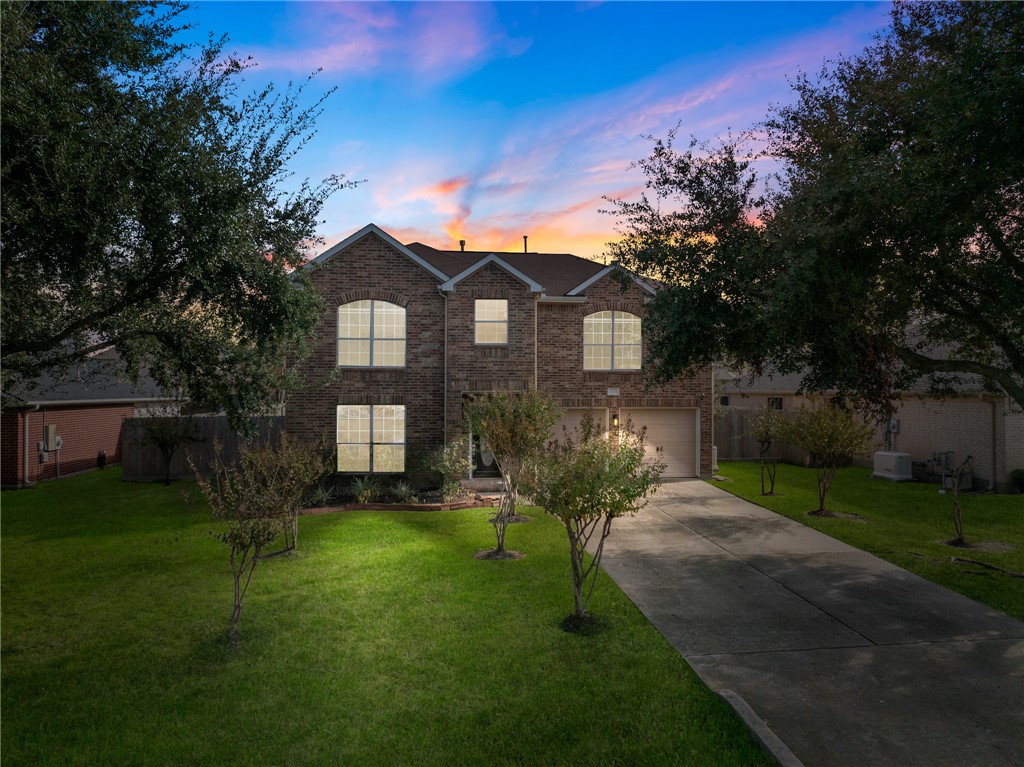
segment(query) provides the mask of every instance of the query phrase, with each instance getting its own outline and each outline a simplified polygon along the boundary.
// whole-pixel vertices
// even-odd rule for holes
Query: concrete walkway
[[[617,521],[605,548],[605,569],[711,688],[728,699],[782,764],[821,767],[917,766],[926,767],[1021,767],[1024,763],[1024,624],[784,517],[737,498],[716,487],[695,480],[666,483],[638,516]]]

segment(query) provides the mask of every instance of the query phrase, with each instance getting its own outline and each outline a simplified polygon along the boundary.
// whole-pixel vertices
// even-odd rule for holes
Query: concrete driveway
[[[728,700],[782,764],[818,767],[916,766],[927,767],[1021,767],[1024,763],[1024,624],[816,531],[697,480],[665,483],[645,510],[635,517],[616,521],[606,545],[604,563],[608,573],[712,689]]]

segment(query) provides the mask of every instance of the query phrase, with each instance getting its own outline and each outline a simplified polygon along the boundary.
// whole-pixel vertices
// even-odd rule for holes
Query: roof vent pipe
[[[524,253],[528,253],[527,244],[527,235],[523,235],[524,249]]]
[[[466,241],[463,239],[459,241],[460,247],[460,251],[464,253],[465,249]]]

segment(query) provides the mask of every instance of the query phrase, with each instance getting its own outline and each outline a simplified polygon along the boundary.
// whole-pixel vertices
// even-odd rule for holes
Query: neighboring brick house
[[[117,374],[113,358],[109,355],[99,355],[57,379],[39,381],[31,392],[15,396],[6,394],[0,420],[0,484],[6,488],[20,487],[96,467],[99,452],[104,451],[107,464],[121,463],[121,428],[123,420],[168,402],[151,379],[144,377],[137,385],[126,381]],[[57,437],[61,448],[54,450]]]
[[[979,379],[964,377],[957,396],[940,400],[929,396],[923,382],[916,390],[906,392],[893,417],[889,449],[910,454],[919,474],[930,469],[939,473],[970,455],[975,488],[1009,493],[1013,487],[1009,472],[1024,466],[1024,413],[1014,407],[1007,396],[984,392]],[[808,398],[798,392],[801,378],[800,374],[758,376],[752,380],[746,377],[719,374],[720,406],[728,408],[759,408],[769,406],[785,411],[797,410]],[[883,425],[878,434],[879,445],[884,446],[887,428]],[[719,445],[720,456],[731,456],[726,445]]]
[[[312,282],[328,306],[309,355],[299,366],[307,385],[288,400],[285,420],[289,431],[337,441],[339,472],[396,474],[403,472],[410,449],[431,450],[464,431],[463,404],[467,396],[497,390],[524,390],[532,386],[548,394],[566,411],[562,423],[572,426],[589,412],[607,427],[629,420],[647,428],[648,441],[667,463],[666,476],[697,476],[711,473],[712,372],[649,387],[642,374],[644,309],[655,289],[639,279],[627,279],[624,287],[611,267],[566,254],[468,252],[439,250],[419,243],[403,245],[372,223],[323,253],[310,264]],[[477,452],[476,473],[489,470],[486,446]]]

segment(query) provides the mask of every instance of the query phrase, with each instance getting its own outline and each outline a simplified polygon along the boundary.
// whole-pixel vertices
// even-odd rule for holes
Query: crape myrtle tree
[[[749,434],[758,444],[761,487],[761,496],[774,495],[777,470],[777,462],[774,449],[777,443],[782,439],[787,423],[779,411],[771,407],[766,407],[755,412],[750,419]],[[768,489],[766,490],[765,482],[768,478]]]
[[[535,503],[561,522],[568,536],[575,612],[561,625],[568,630],[583,630],[587,629],[588,608],[599,575],[604,544],[611,531],[613,520],[637,512],[657,487],[665,463],[645,459],[644,431],[634,432],[628,423],[608,439],[593,420],[587,419],[572,433],[567,432],[547,445],[535,473],[531,477],[529,490]]]
[[[215,456],[208,472],[195,471],[196,482],[215,520],[223,523],[223,529],[214,535],[228,546],[233,579],[233,606],[229,622],[229,639],[236,646],[240,640],[238,625],[244,599],[258,564],[266,548],[284,534],[286,549],[297,546],[297,517],[304,498],[324,472],[326,452],[322,446],[303,443],[282,432],[279,445],[261,444],[243,444],[236,463],[224,459],[220,446],[216,446]]]
[[[497,513],[493,520],[496,536],[496,547],[490,554],[495,558],[506,557],[505,538],[508,526],[516,517],[516,507],[520,487],[535,469],[553,429],[561,414],[560,410],[549,397],[532,388],[521,392],[499,391],[479,396],[466,403],[465,414],[472,431],[488,442],[502,476],[503,492]]]
[[[833,517],[835,513],[826,508],[826,498],[838,470],[849,463],[855,456],[866,454],[875,447],[875,427],[857,417],[853,412],[834,403],[819,399],[808,405],[802,405],[791,420],[786,423],[783,433],[785,439],[808,453],[816,473],[818,490],[818,508],[807,512],[811,516]]]
[[[650,156],[637,163],[649,188],[639,201],[612,201],[622,237],[609,250],[624,266],[665,283],[649,308],[646,325],[652,368],[662,379],[722,360],[737,369],[801,371],[806,391],[833,391],[884,419],[908,384],[924,376],[936,395],[949,394],[959,376],[972,376],[1024,407],[1024,93],[1024,5],[1015,3],[895,3],[889,27],[862,54],[830,63],[816,78],[801,73],[794,78],[795,102],[774,109],[762,127],[765,138],[756,152],[748,135],[679,147],[675,132],[655,141]],[[761,157],[778,163],[778,173],[761,180],[752,163]]]
[[[180,448],[202,440],[198,424],[194,416],[181,414],[180,404],[156,408],[139,421],[142,433],[142,444],[154,447],[160,454],[164,469],[164,485],[171,485],[171,466],[174,456]]]
[[[290,160],[310,137],[324,97],[307,100],[302,86],[281,91],[270,86],[243,99],[238,89],[250,62],[225,53],[225,37],[202,45],[183,42],[185,4],[133,2],[21,2],[0,4],[0,67],[2,71],[0,153],[3,193],[0,272],[3,281],[0,359],[5,393],[27,389],[39,374],[59,374],[101,348],[116,347],[128,376],[136,376],[142,367],[167,390],[179,390],[194,404],[224,406],[237,424],[242,414],[259,410],[282,380],[284,356],[299,353],[322,308],[313,290],[297,290],[290,271],[305,258],[324,199],[346,183],[339,177],[285,186]]]

